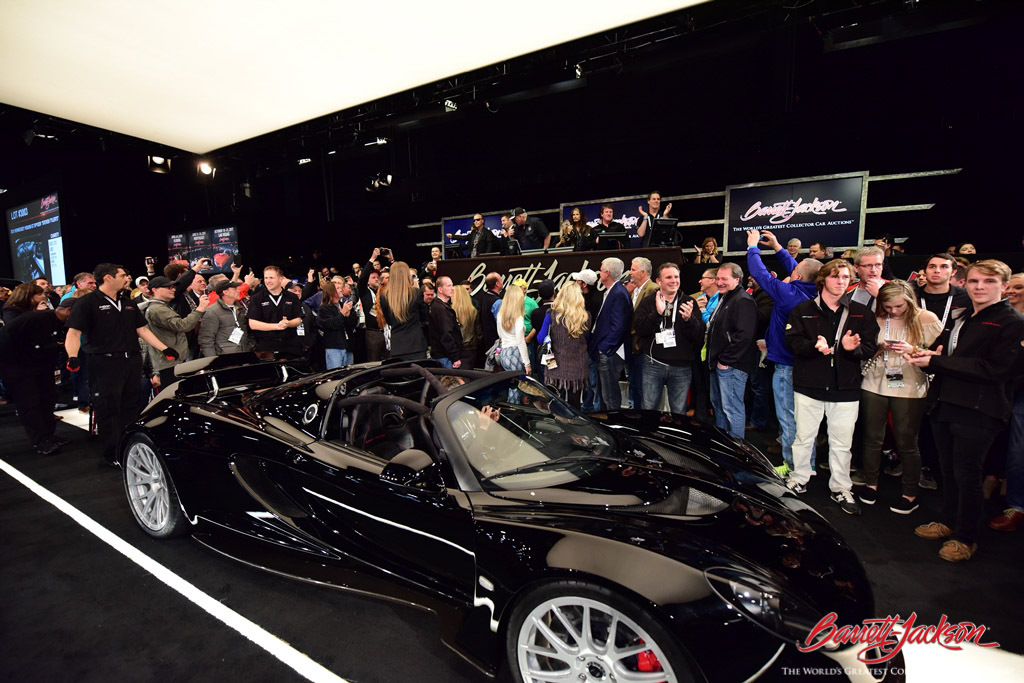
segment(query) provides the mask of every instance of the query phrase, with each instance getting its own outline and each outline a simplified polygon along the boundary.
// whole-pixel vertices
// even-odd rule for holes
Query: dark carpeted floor
[[[281,681],[304,679],[285,665],[163,584],[7,475],[0,472],[0,590],[5,604],[0,612],[0,681],[216,680]],[[44,458],[33,454],[10,406],[0,408],[0,449],[3,459],[181,577],[309,656],[314,661],[352,681],[488,681],[439,642],[434,616],[415,609],[280,578],[225,559],[186,539],[162,542],[149,539],[137,528],[127,508],[119,471],[102,464],[96,444],[81,430],[59,424],[59,435],[72,441],[60,454]],[[1024,653],[1024,636],[1017,627],[1020,601],[1017,585],[1024,562],[1024,531],[1003,535],[984,529],[976,558],[955,566],[937,558],[939,544],[914,537],[913,526],[931,519],[939,501],[937,492],[924,492],[922,509],[907,518],[890,512],[886,503],[897,495],[897,480],[885,477],[879,503],[858,518],[846,515],[827,498],[827,470],[812,479],[807,500],[824,514],[859,552],[873,582],[879,614],[918,614],[918,623],[933,624],[944,614],[952,621],[971,621],[989,626],[989,637],[1010,651]],[[774,671],[762,680],[791,680]]]

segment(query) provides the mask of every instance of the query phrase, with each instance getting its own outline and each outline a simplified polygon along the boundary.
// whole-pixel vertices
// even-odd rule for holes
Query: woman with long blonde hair
[[[425,329],[429,319],[429,313],[418,288],[414,286],[411,271],[407,263],[399,261],[392,264],[388,284],[378,295],[377,301],[379,302],[383,319],[391,328],[390,339],[390,358],[406,360],[425,358],[428,344]]]
[[[929,347],[943,331],[942,323],[934,313],[918,307],[914,291],[906,281],[894,280],[883,285],[879,290],[876,303],[876,316],[878,320],[878,351],[865,368],[859,413],[863,421],[863,468],[859,476],[854,476],[854,483],[859,485],[858,496],[861,502],[870,505],[876,503],[881,452],[888,416],[892,414],[892,429],[902,466],[902,497],[889,508],[898,514],[908,514],[916,509],[921,469],[921,459],[917,437],[924,411],[928,384],[923,370],[906,362],[904,355]]]
[[[451,303],[462,329],[463,349],[460,358],[461,362],[460,367],[466,369],[473,368],[476,364],[477,348],[482,336],[481,321],[476,309],[468,292],[465,287],[458,285],[454,288]]]
[[[499,359],[504,370],[524,371],[528,374],[532,373],[525,338],[525,324],[524,320],[525,310],[525,288],[515,285],[510,285],[506,289],[497,317],[497,327],[501,348]],[[518,389],[511,389],[509,395],[509,403],[519,403],[521,394]]]
[[[557,389],[562,399],[575,407],[581,407],[583,394],[587,387],[588,369],[587,333],[590,328],[590,321],[581,289],[572,281],[567,281],[559,291],[549,313],[550,319],[544,339],[549,341],[554,361],[547,364],[544,377],[546,383]]]

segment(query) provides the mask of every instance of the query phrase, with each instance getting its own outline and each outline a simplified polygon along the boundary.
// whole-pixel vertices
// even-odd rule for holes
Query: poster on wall
[[[848,247],[860,245],[863,239],[867,184],[867,172],[854,173],[726,187],[726,253],[739,255],[747,250],[747,230],[771,230],[783,246],[792,238],[799,238],[804,249],[815,241],[831,247]]]

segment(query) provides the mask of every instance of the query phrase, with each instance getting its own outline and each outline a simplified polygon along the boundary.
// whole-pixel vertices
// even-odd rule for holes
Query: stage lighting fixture
[[[577,63],[575,66],[575,77],[577,78],[581,78],[583,73],[583,70],[582,63]]]
[[[148,166],[148,170],[155,173],[166,174],[170,172],[171,164],[171,160],[158,155],[151,155],[147,157]]]
[[[301,165],[311,163],[311,158],[301,158],[298,160],[298,164]]]
[[[378,174],[378,180],[380,187],[388,187],[391,185],[393,177],[391,174]]]
[[[446,112],[452,112],[457,111],[458,107],[457,103],[453,100],[447,98],[444,102],[444,107]]]
[[[56,135],[39,133],[33,128],[29,128],[24,134],[23,138],[26,145],[30,147],[35,138],[47,140],[59,141]]]
[[[203,161],[198,164],[198,170],[201,174],[209,176],[215,177],[216,169],[208,161]]]
[[[385,145],[389,142],[389,139],[384,137],[377,137],[376,139],[368,142],[364,143],[364,146]]]
[[[335,155],[337,152],[337,150],[331,150],[326,153],[329,155]]]

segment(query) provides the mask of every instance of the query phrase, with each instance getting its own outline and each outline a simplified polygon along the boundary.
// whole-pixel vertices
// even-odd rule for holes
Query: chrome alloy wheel
[[[131,506],[138,521],[153,532],[161,532],[167,527],[171,517],[171,494],[165,469],[154,452],[146,443],[134,442],[129,449],[125,461],[125,482]]]
[[[600,683],[676,683],[677,677],[672,670],[667,655],[649,634],[625,614],[606,604],[589,598],[566,596],[543,601],[526,616],[519,631],[517,643],[518,663],[525,683],[545,683],[549,681]]]

